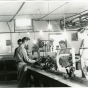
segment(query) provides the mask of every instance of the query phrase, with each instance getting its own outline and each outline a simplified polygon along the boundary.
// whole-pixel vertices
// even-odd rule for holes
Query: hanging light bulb
[[[29,32],[26,33],[29,34]]]
[[[62,33],[63,38],[66,39],[67,37],[67,33],[65,27],[64,30]]]
[[[65,7],[64,5],[63,10],[64,22],[64,32],[62,33],[65,40],[67,38],[67,34],[65,26],[66,22],[65,24],[65,16],[64,9],[65,11]]]
[[[52,30],[52,27],[49,20],[48,29],[51,30]]]
[[[64,35],[66,39],[67,37],[67,32],[65,30]]]
[[[52,27],[49,20],[48,28],[50,32],[52,29]],[[49,1],[48,3],[48,14],[49,12]],[[49,19],[50,19],[50,18],[49,17]]]
[[[39,35],[43,35],[43,31],[41,29],[39,33],[41,34]]]
[[[87,34],[85,33],[83,33],[83,38],[86,39],[87,38]]]
[[[19,34],[20,36],[20,31]]]
[[[33,43],[36,44],[36,40],[34,39]]]
[[[65,30],[62,34],[64,39],[68,38],[67,37],[67,32]]]

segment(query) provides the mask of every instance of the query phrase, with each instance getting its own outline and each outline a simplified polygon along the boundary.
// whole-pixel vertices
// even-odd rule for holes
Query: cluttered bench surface
[[[40,80],[46,84],[50,86],[54,86],[54,87],[83,87],[83,86],[85,87],[88,86],[87,82],[88,83],[88,81],[85,81],[85,79],[82,79],[82,78],[77,78],[75,77],[75,78],[71,78],[71,79],[64,79],[60,72],[55,72],[55,73],[49,71],[42,70],[38,68],[32,67],[31,66],[27,66],[28,69],[33,76],[35,76],[38,80]],[[58,73],[58,74],[55,74],[55,73]],[[59,75],[58,75],[59,74]]]

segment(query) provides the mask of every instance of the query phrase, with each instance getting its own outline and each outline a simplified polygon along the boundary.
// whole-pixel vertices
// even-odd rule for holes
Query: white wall
[[[11,53],[11,46],[6,46],[6,40],[10,40],[11,38],[10,37],[10,33],[2,33],[5,32],[10,32],[9,28],[6,22],[0,22],[0,53]],[[8,23],[12,31],[13,29],[13,23],[11,22],[12,23]]]
[[[67,47],[74,47],[75,49],[75,53],[78,54],[79,54],[79,49],[82,42],[82,40],[78,35],[78,41],[72,41],[71,38],[71,34],[73,33],[77,33],[77,31],[68,31],[67,34]],[[69,36],[68,37],[68,35],[69,35]]]
[[[73,41],[71,40],[71,33],[76,32],[76,31],[70,31],[70,32],[67,32],[67,47],[74,47],[75,48],[75,52],[77,54],[79,53],[79,48],[81,44],[82,39],[80,37],[78,37],[78,41]],[[22,33],[19,35],[18,33],[15,33],[13,34],[12,39],[14,39],[12,40],[12,45],[13,45],[13,52],[16,46],[17,47],[17,41],[19,38],[23,38],[24,36],[29,37],[32,40],[30,41],[30,49],[31,49],[31,47],[33,46],[33,40],[34,40],[34,33],[27,34],[27,33]],[[45,40],[49,39],[49,34],[50,34],[50,32],[44,32],[43,36],[40,35],[39,32],[37,32],[35,33],[35,39],[37,40],[38,38],[41,38]],[[53,32],[53,33],[57,33],[57,32]],[[59,32],[58,32],[59,33]],[[69,36],[68,36],[69,35]]]
[[[9,28],[7,24],[7,22],[0,22],[0,32],[10,32]],[[13,21],[8,23],[12,32],[14,31],[14,27],[13,23],[14,25]]]
[[[10,40],[10,34],[0,34],[0,53],[11,53],[11,46],[6,46],[6,40]]]

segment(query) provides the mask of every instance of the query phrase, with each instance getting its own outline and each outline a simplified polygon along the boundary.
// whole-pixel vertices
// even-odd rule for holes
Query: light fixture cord
[[[34,35],[34,39],[35,41],[35,36],[34,25],[34,15],[32,15],[33,17],[33,29]]]
[[[36,20],[40,20],[44,18],[49,15],[55,11],[59,9],[68,3],[67,1],[65,4],[64,2],[64,4],[60,6],[55,9],[44,16],[41,18]]]
[[[41,11],[42,10],[38,9],[40,14],[40,18],[41,16]]]
[[[48,15],[49,13],[49,1],[48,3]],[[49,19],[50,21],[50,18]]]
[[[42,10],[38,9],[40,14],[40,18],[41,16],[41,11]],[[41,25],[40,30],[42,30],[42,26]]]
[[[49,1],[48,3],[48,15],[49,13]],[[49,18],[48,16],[49,20],[48,27],[50,24],[50,16]],[[49,30],[50,32],[50,29]]]
[[[65,25],[65,6],[63,6],[63,10],[64,22],[64,32],[66,32]]]

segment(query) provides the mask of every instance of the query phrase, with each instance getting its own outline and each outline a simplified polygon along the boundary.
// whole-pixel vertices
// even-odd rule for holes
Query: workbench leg
[[[43,87],[50,87],[48,84],[44,83],[43,82]]]
[[[34,86],[36,87],[40,87],[40,83],[39,78],[38,80],[35,76],[34,78]]]
[[[26,79],[26,83],[27,87],[31,87],[31,75],[27,73]]]

